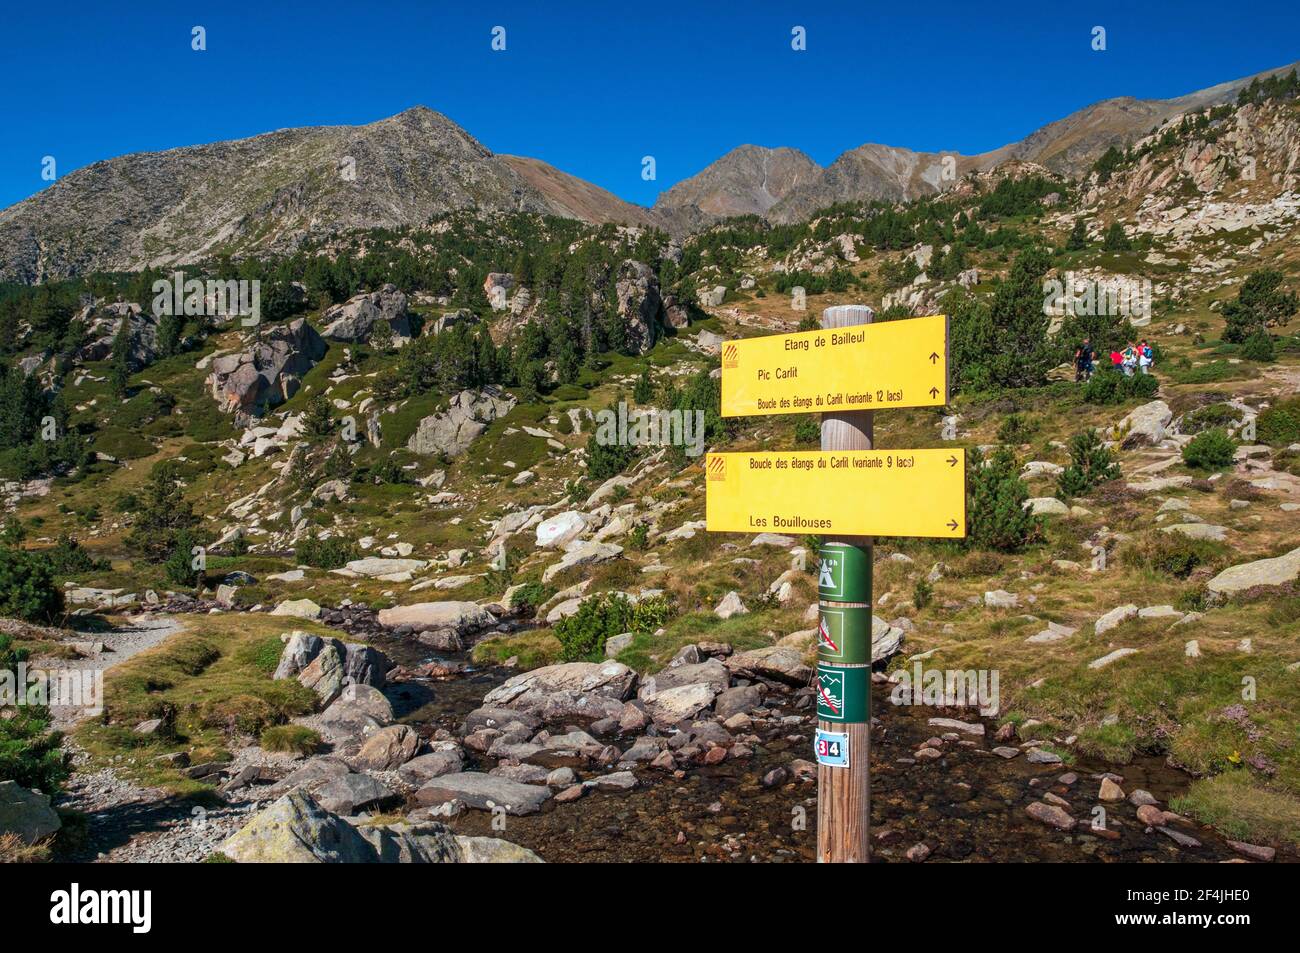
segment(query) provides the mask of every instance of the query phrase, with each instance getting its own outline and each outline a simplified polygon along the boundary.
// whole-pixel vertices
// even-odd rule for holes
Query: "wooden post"
[[[862,722],[818,720],[819,731],[846,736],[847,766],[834,766],[818,763],[818,862],[856,863],[869,861],[869,704]],[[822,617],[818,625],[825,625],[827,608],[840,619],[855,618],[852,627],[842,623],[840,642],[846,637],[857,640],[847,658],[861,658],[861,639],[866,638],[865,661],[827,662],[836,671],[858,668],[840,682],[847,688],[843,701],[854,685],[870,685],[870,659],[872,546],[870,537],[848,536],[826,539],[830,546],[840,545],[866,553],[864,558],[844,559],[840,572],[857,574],[843,594],[855,596],[855,601],[840,601],[821,596]],[[873,449],[873,411],[822,414],[821,449],[827,451]],[[873,311],[865,305],[847,305],[824,309],[821,324],[827,330],[872,323]],[[845,705],[845,719],[853,717],[849,705]]]

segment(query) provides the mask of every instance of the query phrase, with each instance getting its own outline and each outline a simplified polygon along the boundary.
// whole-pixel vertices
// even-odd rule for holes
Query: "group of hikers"
[[[1132,377],[1136,372],[1149,374],[1154,363],[1154,350],[1146,339],[1136,343],[1131,342],[1122,350],[1112,350],[1109,356],[1112,369],[1121,371],[1126,376]],[[1076,381],[1088,381],[1094,372],[1095,351],[1090,339],[1085,337],[1075,353]]]

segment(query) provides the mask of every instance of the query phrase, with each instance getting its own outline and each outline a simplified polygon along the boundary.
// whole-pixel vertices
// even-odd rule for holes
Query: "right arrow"
[[[959,462],[955,456],[950,456],[946,461],[950,466],[950,467],[954,466]]]
[[[959,525],[955,519],[952,519],[946,524],[950,530],[956,531]]]

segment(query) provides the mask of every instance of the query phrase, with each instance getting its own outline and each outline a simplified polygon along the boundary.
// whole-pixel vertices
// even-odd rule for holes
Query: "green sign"
[[[819,720],[849,723],[865,723],[869,721],[869,698],[870,666],[843,668],[819,661],[815,686],[817,694],[817,713]]]
[[[822,605],[818,625],[818,659],[835,663],[848,663],[871,664],[872,614],[870,606],[844,606]]]
[[[870,604],[872,600],[872,567],[870,547],[861,547],[838,543],[827,543],[820,548],[819,595],[822,599],[841,602],[858,602]]]

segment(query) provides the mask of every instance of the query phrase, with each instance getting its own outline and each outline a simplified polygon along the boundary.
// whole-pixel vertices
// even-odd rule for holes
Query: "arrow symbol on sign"
[[[936,352],[932,352],[929,358],[932,364],[936,363],[940,356]]]
[[[958,528],[959,524],[955,519],[951,519],[947,524],[948,528],[954,531]]]
[[[939,392],[938,388],[932,386],[929,391],[931,397],[934,398],[938,397]]]
[[[830,636],[823,620],[819,620],[819,633],[822,640],[836,652],[839,652],[838,646],[833,642]]]
[[[950,466],[954,466],[959,462],[955,456],[950,456],[947,460]]]
[[[840,714],[840,710],[838,706],[836,706],[831,698],[823,687],[819,685],[819,691],[827,706],[836,714]]]

